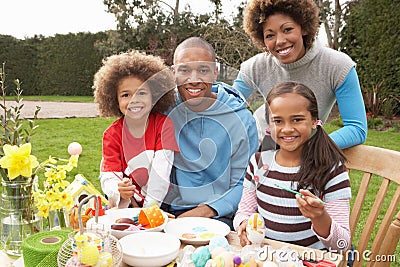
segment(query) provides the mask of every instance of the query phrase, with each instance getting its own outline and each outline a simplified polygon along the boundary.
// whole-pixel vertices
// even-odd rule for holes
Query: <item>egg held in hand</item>
[[[248,220],[246,227],[246,231],[248,240],[254,244],[261,244],[265,236],[265,232],[266,232],[264,220],[262,216],[258,213],[253,213]]]

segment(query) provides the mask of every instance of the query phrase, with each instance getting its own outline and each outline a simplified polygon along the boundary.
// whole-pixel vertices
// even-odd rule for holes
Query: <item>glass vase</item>
[[[61,208],[63,209],[50,210],[49,212],[48,221],[49,230],[56,230],[70,228],[70,226],[68,212],[65,208]]]
[[[22,241],[30,235],[42,230],[42,220],[37,214],[33,201],[32,194],[32,181],[28,183],[28,179],[24,177],[18,177],[11,181],[4,178],[3,177],[1,182],[2,186],[1,190],[0,215],[0,240],[4,250],[8,255],[15,256],[22,256]]]

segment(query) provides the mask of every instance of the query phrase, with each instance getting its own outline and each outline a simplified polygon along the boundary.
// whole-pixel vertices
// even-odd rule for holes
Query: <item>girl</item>
[[[173,76],[160,58],[134,51],[125,53],[111,56],[104,60],[103,65],[95,75],[94,80],[94,91],[95,101],[98,102],[101,116],[120,117],[105,130],[102,141],[103,145],[100,175],[101,186],[109,201],[109,208],[115,207],[124,208],[131,206],[142,206],[145,200],[150,203],[155,201],[160,205],[169,189],[169,177],[174,157],[174,152],[179,150],[174,135],[174,127],[171,119],[160,113],[167,111],[175,102],[174,89],[175,85]]]
[[[250,243],[246,235],[246,228],[247,220],[252,213],[258,212],[264,217],[266,228],[266,237],[303,246],[307,246],[319,249],[327,248],[331,251],[346,251],[347,247],[350,242],[349,220],[350,208],[349,200],[351,195],[349,178],[344,164],[346,160],[344,155],[323,129],[318,118],[318,108],[315,96],[309,88],[302,84],[291,82],[283,82],[272,89],[266,99],[269,110],[266,118],[270,126],[271,137],[279,149],[255,153],[252,157],[249,164],[244,182],[243,194],[233,223],[243,246]],[[282,187],[300,191],[301,196],[285,191]]]

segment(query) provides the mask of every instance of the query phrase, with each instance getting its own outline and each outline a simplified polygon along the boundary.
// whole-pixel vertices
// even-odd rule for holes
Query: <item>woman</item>
[[[336,100],[344,126],[329,135],[339,147],[343,149],[365,142],[367,134],[367,125],[365,109],[354,61],[344,53],[323,46],[316,38],[319,25],[318,9],[313,0],[249,0],[244,12],[244,29],[251,38],[254,44],[261,48],[264,52],[256,55],[242,63],[240,72],[233,86],[240,91],[247,98],[254,90],[258,90],[265,96],[278,83],[290,80],[300,82],[311,88],[317,98],[319,105],[319,112],[321,120],[326,120]],[[255,112],[259,134],[259,141],[264,137],[267,126],[265,118],[264,106]]]

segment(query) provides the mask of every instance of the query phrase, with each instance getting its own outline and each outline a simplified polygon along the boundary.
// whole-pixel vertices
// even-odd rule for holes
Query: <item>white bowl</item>
[[[127,231],[115,230],[111,229],[111,225],[115,224],[115,220],[122,218],[131,218],[138,215],[141,209],[142,208],[126,208],[122,209],[114,209],[106,210],[105,215],[98,217],[98,223],[103,224],[105,228],[105,230],[110,231],[112,235],[114,235],[117,239],[121,239],[123,237],[128,235],[133,234],[144,232],[159,232],[163,231],[163,230],[166,225],[168,221],[168,217],[165,212],[162,212],[164,219],[164,223],[157,227],[143,230],[135,231]],[[89,219],[86,225],[86,228],[90,228],[92,224],[95,224],[95,217]]]
[[[122,247],[123,257],[123,262],[129,265],[137,267],[153,267],[164,266],[173,261],[177,257],[181,244],[179,239],[172,235],[160,232],[143,232],[132,235],[125,236],[119,240]]]

